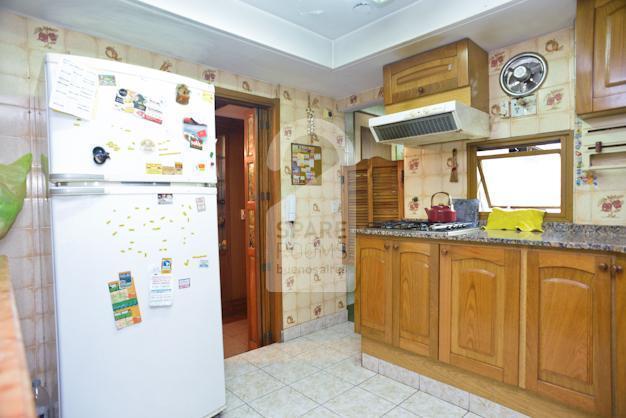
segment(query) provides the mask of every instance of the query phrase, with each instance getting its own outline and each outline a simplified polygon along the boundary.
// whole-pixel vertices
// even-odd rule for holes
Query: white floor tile
[[[234,393],[227,389],[226,392],[226,409],[224,410],[232,410],[244,404],[244,402],[237,396]]]
[[[278,348],[278,344],[273,344],[258,349],[241,354],[242,357],[254,365],[261,368],[266,367],[272,364],[288,360],[293,357]]]
[[[395,404],[399,404],[418,391],[413,388],[388,378],[380,375],[376,375],[362,383],[359,387],[385,399]]]
[[[248,373],[258,369],[257,368],[240,355],[239,356],[231,357],[224,361],[225,371],[225,375],[226,379],[228,379]]]
[[[291,385],[296,390],[319,403],[323,403],[331,399],[352,388],[353,385],[341,379],[322,371],[307,377]]]
[[[245,402],[249,402],[261,397],[284,386],[284,384],[268,374],[261,370],[257,370],[250,373],[239,376],[226,380],[226,388],[231,391]]]
[[[220,418],[262,418],[262,415],[259,414],[247,405],[243,405],[235,409],[228,411],[226,411],[219,415]]]
[[[415,417],[419,418],[419,416],[412,413],[401,407],[396,407],[389,412],[383,417],[388,418],[411,418]]]
[[[303,361],[319,369],[325,369],[330,367],[343,360],[347,359],[352,356],[348,353],[343,352],[327,347],[320,347],[318,350],[306,352],[295,357],[299,361]]]
[[[320,406],[301,416],[304,418],[335,418],[340,416],[338,415],[333,412],[322,406]]]
[[[298,361],[295,359],[291,359],[285,362],[274,363],[267,366],[263,370],[280,381],[285,384],[291,384],[308,376],[319,371],[319,369],[304,362]]]
[[[422,417],[451,418],[462,418],[468,411],[457,406],[422,392],[418,392],[399,405],[405,409]]]
[[[289,387],[285,387],[256,400],[251,403],[252,408],[261,413],[264,417],[271,418],[289,418],[298,417],[315,408],[320,405]]]
[[[358,387],[355,387],[327,402],[324,406],[343,417],[353,417],[357,418],[372,417],[380,417],[391,410],[396,405]]]
[[[360,357],[352,357],[338,363],[330,368],[326,369],[328,373],[347,381],[353,384],[357,385],[374,376],[376,373],[373,372],[362,367],[360,361]]]

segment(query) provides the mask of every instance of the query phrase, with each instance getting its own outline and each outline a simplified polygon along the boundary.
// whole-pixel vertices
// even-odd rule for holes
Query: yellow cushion
[[[493,210],[489,215],[485,229],[488,230],[516,230],[529,232],[533,231],[544,232],[542,227],[545,211],[536,209],[528,209],[506,210],[497,208],[493,208]]]

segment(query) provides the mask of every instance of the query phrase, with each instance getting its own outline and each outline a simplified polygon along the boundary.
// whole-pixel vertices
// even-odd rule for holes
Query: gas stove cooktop
[[[377,222],[372,224],[371,227],[383,229],[394,230],[417,231],[431,233],[439,235],[458,235],[465,234],[480,230],[474,224],[466,222],[434,223],[423,221],[402,220],[400,221],[393,221]]]

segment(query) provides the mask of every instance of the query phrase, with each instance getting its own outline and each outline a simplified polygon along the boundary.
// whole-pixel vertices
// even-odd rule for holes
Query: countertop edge
[[[35,414],[34,401],[32,394],[31,383],[17,311],[9,273],[8,260],[6,256],[0,256],[0,350],[2,350],[0,357],[0,402],[0,416],[34,418]]]
[[[468,242],[473,243],[496,244],[517,245],[521,246],[560,249],[574,249],[592,251],[599,251],[615,253],[626,253],[626,245],[594,242],[575,242],[571,241],[565,242],[552,239],[529,239],[509,237],[487,237],[481,235],[487,231],[482,231],[459,235],[445,236],[447,235],[433,235],[428,233],[409,231],[402,231],[384,230],[372,228],[363,228],[352,231],[358,235],[379,236],[420,239],[438,241]]]

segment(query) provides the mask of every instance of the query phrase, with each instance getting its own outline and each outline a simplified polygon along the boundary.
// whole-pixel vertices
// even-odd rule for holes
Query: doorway
[[[282,325],[282,299],[280,275],[274,267],[274,260],[279,259],[280,237],[275,231],[277,223],[280,219],[280,172],[272,167],[272,161],[279,161],[280,144],[273,138],[279,138],[280,101],[217,87],[216,92],[216,122],[218,178],[218,214],[222,295],[225,357],[230,356],[274,342],[280,341]]]

